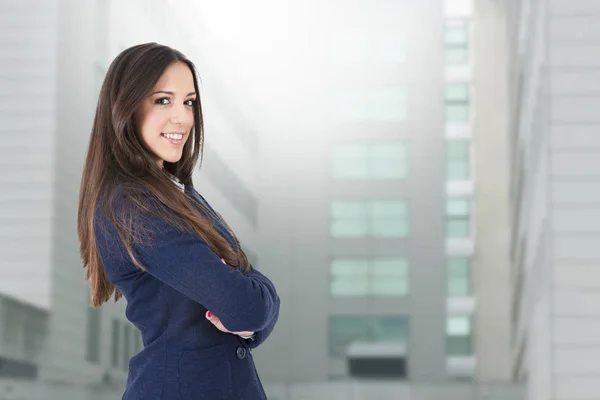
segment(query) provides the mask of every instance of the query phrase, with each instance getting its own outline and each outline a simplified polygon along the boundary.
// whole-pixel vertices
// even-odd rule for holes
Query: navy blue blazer
[[[126,316],[141,332],[145,349],[130,359],[127,382],[123,400],[161,399],[165,400],[220,399],[251,400],[266,399],[254,362],[251,351],[265,341],[274,328],[279,316],[280,300],[272,282],[253,267],[249,272],[243,273],[228,266],[196,235],[181,231],[161,219],[145,213],[138,216],[143,224],[151,228],[153,233],[150,241],[134,245],[134,253],[147,272],[141,271],[134,266],[114,227],[98,207],[95,216],[98,251],[109,281],[122,292],[127,301]],[[216,229],[237,249],[237,245],[220,217],[192,187],[185,187],[186,192],[205,205],[215,222]],[[252,340],[219,331],[205,316],[207,309],[217,316],[229,331],[256,331]],[[118,190],[114,204],[117,209],[128,199]]]

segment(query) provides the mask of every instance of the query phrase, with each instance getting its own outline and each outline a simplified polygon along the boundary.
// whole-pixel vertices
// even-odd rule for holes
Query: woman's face
[[[157,158],[158,165],[162,166],[164,160],[173,163],[179,161],[182,155],[183,147],[189,136],[194,124],[193,108],[197,98],[192,75],[189,67],[184,62],[175,62],[167,68],[149,95],[142,104],[139,123],[141,139]]]

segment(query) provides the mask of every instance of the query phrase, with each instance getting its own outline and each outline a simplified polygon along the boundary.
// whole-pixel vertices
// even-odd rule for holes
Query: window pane
[[[407,164],[406,160],[398,159],[380,159],[378,160],[373,160],[370,165],[368,174],[369,178],[374,179],[401,179],[406,178],[408,172],[407,169]]]
[[[377,317],[379,318],[374,318],[371,330],[372,341],[377,342],[387,342],[406,343],[408,338],[408,324],[406,318],[402,317]]]
[[[447,355],[452,356],[468,356],[472,355],[472,345],[470,336],[458,337],[452,336],[448,336],[446,342],[446,347]]]
[[[446,144],[447,172],[447,178],[451,180],[468,179],[470,175],[469,154],[469,140],[448,140]]]
[[[470,233],[470,225],[468,220],[458,219],[452,219],[447,221],[447,236],[451,238],[462,238],[469,237]]]
[[[469,179],[470,175],[470,170],[468,162],[464,161],[449,161],[447,167],[447,180],[464,180]]]
[[[465,199],[453,198],[447,200],[446,205],[446,214],[449,216],[464,216],[469,215],[470,210],[469,209],[469,201]]]
[[[345,143],[336,145],[333,149],[332,168],[334,178],[341,179],[401,179],[405,177],[407,173],[407,162],[405,145],[400,141],[377,141],[379,142]]]
[[[370,210],[371,215],[375,217],[384,216],[407,216],[407,203],[404,201],[373,201],[369,204],[371,205]]]
[[[338,179],[366,179],[368,176],[368,168],[366,159],[338,159],[333,162],[332,172],[333,178]]]
[[[404,143],[396,141],[391,142],[375,143],[370,146],[369,163],[369,176],[373,179],[401,179],[406,177],[408,168],[406,150]]]
[[[367,277],[369,266],[368,260],[365,258],[360,258],[338,258],[332,261],[331,266],[331,270],[333,275],[359,276]]]
[[[352,220],[348,219],[350,220],[333,221],[331,227],[331,233],[330,231],[332,237],[346,238],[355,237],[363,237],[367,236],[368,232],[367,220]]]
[[[368,318],[362,317],[340,316],[334,316],[329,318],[329,345],[330,355],[335,356],[343,356],[348,345],[355,341],[366,341],[367,339]]]
[[[445,33],[445,41],[446,45],[463,45],[468,43],[468,32],[466,26],[447,26]]]
[[[367,203],[359,201],[333,201],[331,207],[331,213],[334,218],[366,218],[367,214]]]
[[[396,278],[398,277],[372,277],[372,294],[379,296],[405,296],[408,292],[408,279],[405,277]]]
[[[404,317],[386,317],[342,316],[334,316],[329,318],[329,342],[330,356],[344,356],[346,347],[353,342],[384,342],[407,343],[408,339],[408,320]]]
[[[451,83],[446,85],[446,89],[445,94],[446,101],[452,102],[453,101],[468,102],[470,97],[469,94],[469,85],[464,83]]]
[[[447,318],[446,332],[448,336],[465,336],[471,334],[471,319],[467,316],[454,316]]]
[[[453,257],[447,259],[448,292],[448,296],[467,296],[470,292],[470,272],[469,259],[466,257]]]
[[[454,47],[450,48],[446,48],[445,52],[445,56],[446,64],[451,65],[463,65],[468,63],[469,59],[469,53],[467,48],[459,47]]]
[[[445,108],[446,108],[446,120],[449,122],[466,122],[468,119],[468,113],[469,115],[468,109],[469,109],[468,105],[460,104],[447,104]]]
[[[372,272],[374,276],[394,276],[403,277],[407,276],[408,272],[408,260],[405,258],[382,258],[373,258],[372,265]]]
[[[469,296],[469,284],[468,279],[464,278],[451,278],[448,282],[448,286],[447,288],[449,297],[465,296]]]
[[[448,271],[450,277],[457,278],[467,278],[469,275],[469,259],[466,257],[452,257],[447,259]]]
[[[332,218],[330,232],[333,237],[363,237],[367,236],[380,237],[403,237],[407,235],[409,230],[408,208],[406,201],[372,201],[368,202],[350,201],[333,201],[331,208]]]
[[[469,154],[469,140],[448,140],[446,143],[446,156],[450,159],[458,159],[458,160],[467,158]]]
[[[365,296],[369,293],[368,286],[368,282],[367,275],[363,277],[357,277],[353,278],[345,277],[333,277],[331,283],[331,294],[334,296]]]
[[[333,177],[343,179],[343,178],[362,179],[366,178],[367,168],[367,148],[365,144],[361,143],[341,143],[335,145],[332,149],[332,167]]]
[[[409,280],[408,267],[408,260],[403,257],[379,257],[370,259],[361,257],[354,258],[338,258],[333,260],[331,264],[331,292],[333,296],[365,296],[369,295],[378,296],[402,296],[408,293]]]
[[[402,217],[398,218],[392,218],[389,217],[385,218],[374,218],[372,221],[372,235],[375,237],[404,237],[408,235],[408,223],[407,219]]]
[[[369,146],[369,157],[377,159],[380,158],[404,159],[406,156],[406,149],[404,143],[396,141],[392,141],[388,142],[382,142],[374,143]]]

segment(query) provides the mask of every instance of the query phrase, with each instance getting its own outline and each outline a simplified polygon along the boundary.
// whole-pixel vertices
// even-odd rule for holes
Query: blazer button
[[[236,354],[237,358],[241,360],[245,358],[247,353],[245,348],[241,347],[237,347],[236,352]]]

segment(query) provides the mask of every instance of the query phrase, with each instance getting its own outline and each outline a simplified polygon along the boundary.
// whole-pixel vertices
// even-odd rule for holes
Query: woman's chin
[[[161,158],[166,162],[173,163],[175,163],[181,160],[182,156],[181,154],[177,155],[169,155]]]

